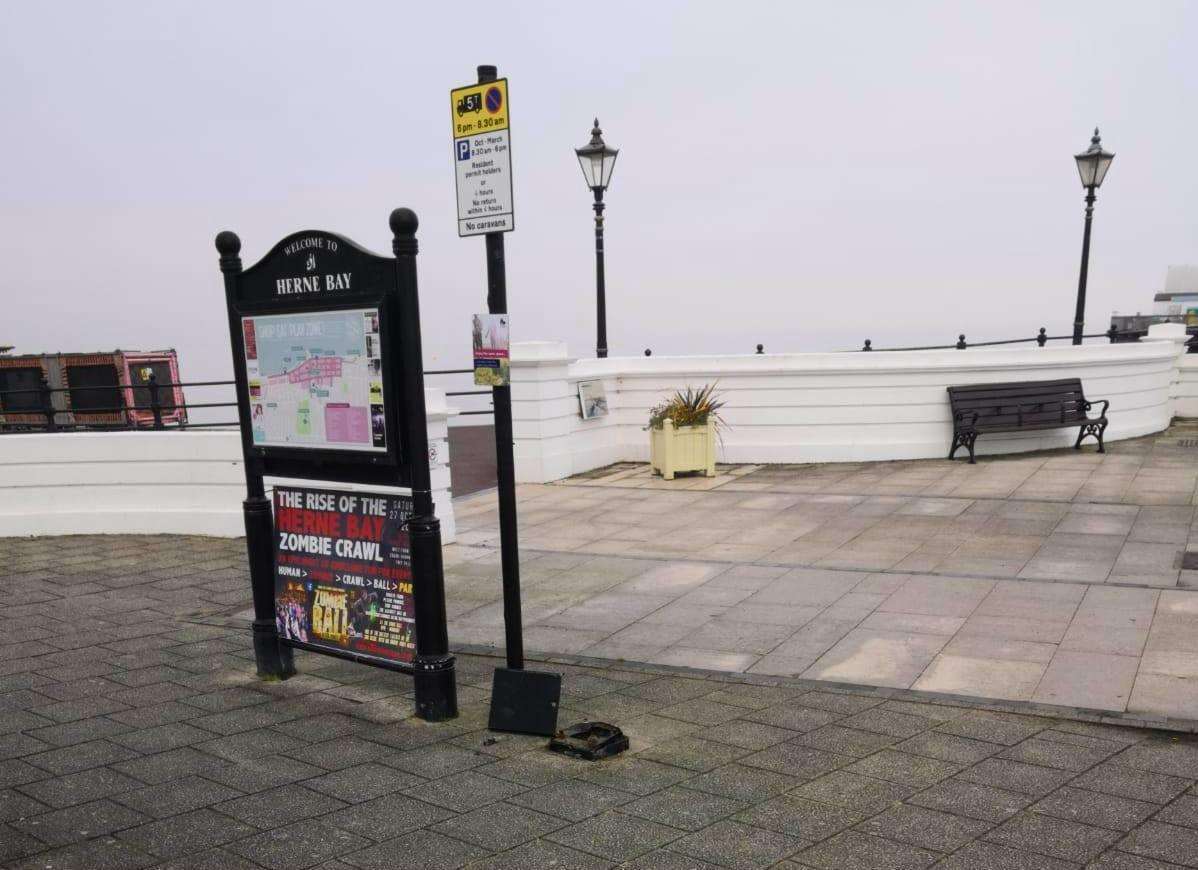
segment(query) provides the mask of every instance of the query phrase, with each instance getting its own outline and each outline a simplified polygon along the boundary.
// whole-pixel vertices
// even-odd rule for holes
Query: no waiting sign
[[[458,227],[459,237],[514,230],[514,225],[507,79],[493,81],[451,89],[451,110],[458,210]]]

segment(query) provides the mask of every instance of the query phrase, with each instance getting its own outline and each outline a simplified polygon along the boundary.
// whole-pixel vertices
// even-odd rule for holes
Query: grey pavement
[[[522,486],[519,495],[527,646],[545,653],[888,687],[1079,708],[1190,729],[1198,719],[1198,590],[1198,572],[1181,567],[1197,531],[1198,427],[1185,422],[1160,435],[1112,444],[1105,455],[1069,450],[983,459],[977,465],[941,460],[840,465],[723,466],[715,478],[656,479],[643,464],[620,464],[555,484]],[[453,640],[479,649],[496,648],[503,640],[495,495],[487,492],[456,502],[459,543],[445,551]]]
[[[461,717],[438,725],[414,720],[409,677],[316,655],[297,655],[300,675],[280,684],[254,677],[248,626],[239,615],[249,601],[243,542],[197,538],[122,536],[0,540],[0,639],[0,864],[7,868],[232,868],[513,868],[828,868],[1119,868],[1145,870],[1198,866],[1198,737],[1024,712],[1020,705],[922,697],[905,689],[846,687],[793,678],[712,672],[699,675],[655,665],[548,663],[564,673],[561,721],[607,719],[625,728],[633,747],[621,758],[592,763],[553,756],[541,740],[485,731],[491,671],[502,660],[464,654],[458,659]],[[651,597],[649,586],[702,588],[692,568],[642,560],[647,570],[627,572],[631,598]],[[566,557],[548,552],[531,558],[526,572],[531,588],[555,573]],[[575,566],[579,587],[589,575],[585,561]],[[479,560],[455,560],[455,569],[480,568]],[[970,592],[948,596],[965,610]],[[875,629],[900,635],[911,627]]]

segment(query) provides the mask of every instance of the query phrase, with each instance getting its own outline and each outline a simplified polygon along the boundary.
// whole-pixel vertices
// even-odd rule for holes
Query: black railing
[[[176,402],[171,394],[164,403],[162,391],[180,388],[235,387],[235,380],[225,380],[159,383],[152,372],[145,384],[50,387],[43,373],[39,386],[33,388],[0,390],[0,434],[28,431],[49,431],[154,429],[158,430],[236,427],[239,423],[237,419],[217,422],[189,422],[184,415],[175,420],[168,419],[173,412],[217,408],[237,408],[237,402]],[[120,404],[82,408],[54,405],[54,395],[106,391],[120,396]],[[491,389],[446,391],[446,397],[491,396]],[[426,370],[424,375],[437,376],[472,374],[474,369],[450,369],[446,370]],[[477,410],[462,410],[460,415],[484,415],[494,413],[491,408]],[[122,415],[120,420],[96,420],[91,418],[103,415]],[[144,390],[149,398],[145,404],[136,401],[136,393]],[[149,412],[150,420],[137,420],[134,412]],[[12,401],[18,397],[35,397],[33,401]],[[131,403],[125,399],[130,391],[135,395],[135,401]]]
[[[960,334],[955,344],[882,348],[873,347],[871,339],[866,339],[860,350],[864,352],[875,351],[884,352],[952,349],[963,350],[972,348],[1034,343],[1043,348],[1050,341],[1072,340],[1073,335],[1048,336],[1045,328],[1041,327],[1038,334],[1033,337],[968,343],[964,334]],[[1112,343],[1138,341],[1145,333],[1141,331],[1119,331],[1113,324],[1106,332],[1083,335],[1082,339],[1095,338],[1106,338]],[[1195,352],[1198,346],[1193,337],[1187,344],[1188,352]]]
[[[233,427],[240,425],[237,420],[199,423],[188,422],[185,417],[169,421],[163,416],[178,410],[237,407],[237,402],[161,402],[162,389],[235,386],[234,380],[159,383],[152,372],[145,384],[60,387],[50,387],[43,373],[39,387],[0,391],[0,434],[27,431],[32,428],[48,432],[78,430],[151,428],[155,430]],[[956,344],[900,347],[896,348],[873,348],[871,339],[866,339],[860,352],[886,352],[976,348],[1031,343],[1044,347],[1049,341],[1072,340],[1072,335],[1049,336],[1043,326],[1035,337],[968,343],[964,334],[959,334]],[[121,404],[113,407],[57,408],[53,402],[53,394],[113,390],[121,396]],[[1083,338],[1107,338],[1110,342],[1137,341],[1145,334],[1141,331],[1118,331],[1113,324],[1105,333],[1084,335]],[[446,397],[491,396],[491,389],[445,391]],[[145,388],[149,398],[148,404],[128,403],[125,399],[126,391],[134,392]],[[444,376],[472,374],[474,369],[425,370],[425,376]],[[122,421],[93,421],[77,417],[103,414],[123,414]],[[19,403],[14,408],[8,397],[37,395],[36,403]],[[1193,334],[1186,343],[1187,353],[1198,353],[1198,334]],[[150,426],[142,426],[132,413],[150,411]],[[493,414],[493,408],[459,411],[461,416]],[[12,417],[41,417],[41,420],[11,420]],[[763,345],[757,344],[755,353],[763,354]],[[59,415],[72,419],[59,423]],[[652,350],[644,349],[645,357],[651,356]]]
[[[956,342],[951,344],[878,348],[873,346],[871,339],[866,339],[859,351],[867,352],[872,351],[887,352],[953,349],[962,350],[972,348],[1035,343],[1041,348],[1051,341],[1072,340],[1072,335],[1049,336],[1045,328],[1041,327],[1037,335],[1029,338],[968,342],[964,334],[959,335]],[[1113,324],[1106,332],[1083,335],[1082,339],[1107,338],[1111,343],[1136,342],[1147,334],[1146,330],[1140,329],[1118,330]],[[1186,343],[1188,353],[1198,353],[1198,332],[1194,332]],[[765,354],[764,344],[758,343],[755,347],[755,355]],[[1167,319],[1163,315],[1160,322],[1181,322],[1180,319]],[[652,357],[652,349],[646,348],[643,352],[645,357]]]
[[[482,396],[493,396],[490,387],[474,390],[445,391],[446,397]],[[474,374],[474,369],[468,368],[466,369],[425,370],[424,376],[443,376],[469,374]],[[464,410],[459,411],[459,416],[480,415],[494,414],[493,407],[485,409]]]
[[[200,408],[236,408],[237,402],[175,402],[173,394],[163,403],[161,391],[165,389],[233,386],[235,381],[215,381],[159,383],[152,372],[144,384],[50,387],[43,373],[38,387],[0,391],[0,434],[35,430],[44,431],[149,429],[162,430],[238,426],[238,421],[195,423],[186,421],[186,411]],[[106,391],[120,397],[119,405],[80,408],[54,406],[54,394],[73,394]],[[122,415],[120,420],[95,420],[90,418],[99,415]],[[146,390],[148,404],[137,403],[136,392]],[[148,412],[151,418],[143,423],[134,416],[135,412]],[[16,396],[36,396],[35,401],[11,401]],[[177,411],[185,413],[172,421],[165,418]],[[135,398],[132,403],[125,399],[131,393]]]

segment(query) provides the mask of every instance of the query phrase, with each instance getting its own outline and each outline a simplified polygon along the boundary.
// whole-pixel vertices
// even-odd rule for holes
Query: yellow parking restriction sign
[[[468,137],[481,133],[508,129],[508,99],[506,78],[459,88],[451,90],[451,113],[454,139]]]
[[[451,110],[459,237],[507,232],[514,230],[514,219],[507,79],[496,80],[451,89]]]

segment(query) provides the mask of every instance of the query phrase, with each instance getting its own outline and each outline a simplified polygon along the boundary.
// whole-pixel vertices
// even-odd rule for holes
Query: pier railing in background
[[[1073,340],[1073,335],[1047,336],[1046,328],[1041,327],[1035,337],[967,343],[965,334],[960,334],[954,344],[941,345],[881,348],[873,347],[871,339],[866,339],[859,351],[917,351],[950,349],[965,350],[971,347],[989,347],[1035,343],[1040,347],[1045,347],[1049,341]],[[1107,332],[1083,335],[1082,339],[1106,338],[1111,343],[1137,341],[1147,333],[1143,331],[1118,331],[1113,323]],[[1195,346],[1190,346],[1191,353],[1195,350]]]
[[[50,387],[43,374],[39,387],[0,391],[0,433],[121,430],[182,430],[237,427],[236,401],[206,401],[177,403],[173,399],[175,387],[185,389],[223,387],[233,390],[236,381],[225,380],[160,383],[152,373],[147,382],[130,390],[123,385]],[[71,402],[71,395],[106,391],[117,399],[113,405],[74,408]],[[228,419],[190,423],[186,413],[195,409],[229,408]],[[491,389],[482,388],[445,391],[447,397],[491,397]],[[425,376],[448,376],[473,374],[473,369],[425,370]],[[461,409],[459,416],[493,414],[493,408]],[[139,418],[135,412],[149,413],[149,418]],[[56,395],[66,400],[55,401]]]
[[[235,380],[225,380],[160,383],[152,373],[146,384],[129,389],[124,386],[86,386],[50,387],[44,376],[37,388],[0,391],[0,434],[35,431],[124,430],[138,429],[159,430],[179,430],[237,427],[236,411],[230,411],[229,420],[189,422],[187,412],[200,409],[236,408],[236,401],[173,402],[174,388],[235,387]],[[883,348],[874,347],[868,338],[858,352],[895,352],[977,348],[1029,344],[1045,347],[1049,342],[1071,340],[1071,335],[1049,336],[1043,327],[1034,337],[969,343],[962,333],[955,344]],[[106,391],[118,397],[118,403],[110,406],[75,408],[70,403],[71,394]],[[1140,331],[1117,331],[1113,325],[1106,332],[1082,336],[1089,339],[1106,338],[1110,343],[1137,342],[1144,334]],[[490,406],[490,388],[445,390],[447,399],[462,398],[476,405],[481,403],[471,397],[485,397]],[[425,370],[425,376],[449,377],[473,374],[473,368]],[[458,416],[493,415],[493,407],[468,407],[458,411]],[[1198,353],[1198,337],[1196,333],[1186,343],[1187,353]],[[150,419],[138,418],[135,412],[149,412]],[[764,345],[757,344],[755,354],[764,354]],[[55,395],[65,396],[67,401],[55,403]],[[146,397],[146,402],[136,401],[140,393]],[[645,357],[651,356],[651,350],[645,349]]]
[[[1049,341],[1072,341],[1073,335],[1049,336],[1045,328],[1041,327],[1037,335],[1029,338],[1023,338],[975,342],[967,342],[965,334],[959,334],[957,341],[952,344],[879,348],[873,346],[871,339],[866,339],[859,351],[873,351],[886,352],[940,350],[951,349],[964,350],[973,348],[1036,343],[1040,347],[1045,347]],[[1147,329],[1118,330],[1113,323],[1106,332],[1083,335],[1082,339],[1106,338],[1110,343],[1136,342],[1147,335]],[[1188,353],[1198,353],[1198,331],[1186,343]],[[758,343],[753,352],[757,355],[765,355],[764,344]],[[1158,322],[1179,322],[1171,316],[1161,316]],[[643,353],[645,357],[651,357],[653,353],[651,348],[646,348]]]
[[[159,383],[152,372],[146,384],[134,386],[132,390],[122,385],[50,387],[44,375],[37,388],[0,391],[0,434],[16,432],[149,429],[156,430],[237,427],[236,413],[229,414],[233,419],[214,422],[188,422],[186,412],[197,409],[220,408],[236,408],[236,402],[174,402],[173,395],[174,388],[234,387],[233,380]],[[74,408],[70,399],[74,394],[104,391],[117,397],[115,405]],[[149,412],[149,420],[139,420],[134,412]],[[137,400],[137,394],[144,390],[147,399],[144,403]],[[67,400],[55,405],[55,396],[64,396]],[[120,415],[118,420],[98,418],[109,417]],[[134,402],[126,398],[132,392]]]
[[[479,388],[481,389],[445,391],[445,396],[449,399],[457,397],[487,396],[489,405],[492,394],[491,388]],[[424,370],[425,377],[437,376],[474,375],[474,369],[468,368],[466,369]],[[459,410],[457,416],[486,415],[493,414],[493,407],[480,409],[476,408]]]

